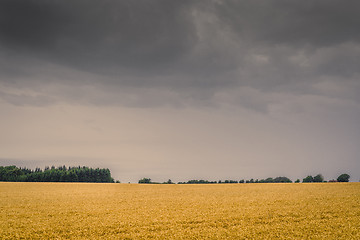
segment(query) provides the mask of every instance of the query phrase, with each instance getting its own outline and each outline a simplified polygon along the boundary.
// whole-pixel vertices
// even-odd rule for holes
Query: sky
[[[146,0],[93,0],[89,1],[73,0],[2,0],[0,6],[0,165],[14,165],[32,168],[55,165],[82,166],[109,168],[114,178],[123,182],[135,182],[146,176],[155,181],[186,181],[192,179],[222,180],[259,179],[270,177],[287,176],[293,180],[320,173],[328,180],[335,179],[344,172],[351,175],[350,181],[360,181],[360,17],[360,2],[335,0],[298,1],[294,0],[200,0],[196,1]]]

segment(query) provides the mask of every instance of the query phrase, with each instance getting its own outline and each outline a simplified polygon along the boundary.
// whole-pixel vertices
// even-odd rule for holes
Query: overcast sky
[[[340,173],[350,173],[352,182],[360,180],[360,1],[324,0],[309,1],[287,0],[223,0],[199,0],[195,1],[151,0],[32,1],[2,0],[0,6],[0,166],[13,164],[32,168],[58,165],[105,167],[110,169],[114,178],[124,182],[135,182],[145,176],[156,181],[202,179],[215,180],[260,178],[287,176],[293,180],[322,173],[327,180],[336,178]]]

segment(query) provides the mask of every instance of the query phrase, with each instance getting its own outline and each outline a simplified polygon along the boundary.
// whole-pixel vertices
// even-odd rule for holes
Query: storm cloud
[[[135,116],[157,119],[152,113],[144,114],[150,109],[164,116],[163,125],[174,124],[185,130],[185,126],[168,115],[175,109],[187,115],[187,126],[197,123],[203,133],[224,127],[224,143],[216,142],[215,134],[210,146],[222,145],[220,152],[235,152],[228,157],[233,164],[239,152],[235,148],[225,146],[242,136],[236,129],[234,138],[229,127],[237,128],[235,123],[225,126],[235,118],[248,123],[249,129],[261,128],[262,132],[255,131],[254,136],[263,137],[278,134],[284,139],[290,138],[291,127],[298,128],[299,138],[287,149],[307,149],[306,140],[321,141],[338,135],[339,139],[328,144],[329,148],[338,147],[347,157],[349,165],[360,169],[356,155],[360,152],[351,144],[360,139],[360,134],[356,122],[360,121],[360,33],[359,2],[334,0],[306,1],[285,0],[281,1],[220,1],[170,1],[166,0],[146,1],[123,1],[103,0],[85,1],[5,0],[0,2],[0,101],[10,129],[20,127],[11,123],[16,117],[27,116],[26,109],[37,109],[44,114],[61,106],[76,107],[85,111],[84,116],[90,116],[102,108],[134,112]],[[205,115],[212,113],[228,116],[202,130],[200,119],[206,121]],[[327,158],[334,153],[320,143],[313,156],[309,153],[306,159]],[[268,159],[285,159],[292,155],[291,151],[281,157],[279,151]],[[8,150],[3,157],[21,158]],[[166,133],[161,141],[166,142],[173,137]],[[248,158],[263,159],[257,153],[253,156],[249,152]],[[165,145],[166,152],[163,159],[173,155]],[[246,122],[260,116],[264,121]],[[199,151],[207,157],[205,144]],[[281,123],[279,133],[272,130]],[[265,143],[259,150],[269,151]],[[256,147],[249,147],[250,151],[256,153]],[[102,124],[106,124],[106,119],[98,119]],[[319,166],[325,164],[326,160],[321,160]]]
[[[126,1],[1,1],[1,9],[0,40],[3,54],[2,74],[7,73],[15,79],[23,76],[42,75],[46,78],[48,63],[56,70],[66,72],[73,70],[98,75],[94,77],[96,82],[120,86],[145,87],[187,88],[212,89],[244,85],[267,90],[285,87],[289,89],[299,87],[309,91],[308,86],[299,86],[298,82],[309,84],[318,83],[328,77],[336,76],[343,81],[354,82],[359,73],[359,35],[358,2],[350,1],[345,4],[338,1],[314,1],[303,3],[295,1]],[[84,79],[70,79],[81,84]],[[10,63],[6,63],[9,57]],[[16,64],[16,70],[12,69]]]

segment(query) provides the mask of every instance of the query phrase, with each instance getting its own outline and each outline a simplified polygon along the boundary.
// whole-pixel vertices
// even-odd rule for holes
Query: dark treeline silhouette
[[[55,166],[47,167],[43,170],[39,168],[33,170],[26,168],[21,168],[14,166],[0,166],[0,181],[23,182],[101,182],[106,183],[114,182],[109,169],[103,169],[97,168],[95,169],[83,166],[73,167],[60,166],[56,168]]]
[[[239,183],[292,183],[292,180],[291,180],[287,177],[280,176],[275,178],[257,179],[244,180],[244,179],[238,181],[234,180],[227,180],[223,181],[221,180],[217,181],[199,180],[191,180],[184,182],[178,182],[178,184],[218,184]],[[319,174],[315,176],[314,177],[310,175],[306,177],[303,179],[303,183],[312,182],[326,182],[321,174]],[[338,180],[329,180],[329,182],[349,182],[350,175],[346,174],[342,174],[336,179]],[[147,184],[161,184],[157,182],[152,182],[150,178],[144,178],[140,180],[139,179],[138,183]],[[163,183],[164,184],[172,183],[170,179],[168,181]],[[295,183],[300,183],[300,179],[296,179]]]
[[[37,167],[35,170],[13,166],[0,166],[0,181],[23,182],[93,182],[112,183],[114,182],[109,169],[103,169],[97,168],[95,169],[84,166],[72,167],[68,167],[64,166],[54,167],[56,166],[47,167],[43,170]],[[215,181],[201,180],[190,180],[186,182],[178,182],[178,184],[218,184],[241,183],[293,183],[289,178],[280,176],[275,178],[257,179],[244,180],[244,179],[238,181],[236,180]],[[321,174],[314,176],[314,177],[310,175],[304,178],[302,182],[304,183],[315,182],[326,182]],[[349,182],[350,175],[346,174],[342,174],[335,180],[329,180],[329,182]],[[158,182],[152,182],[150,178],[142,178],[137,182],[141,184],[162,184]],[[161,183],[164,184],[175,184],[169,179],[168,181]],[[297,179],[294,183],[299,183],[301,179]],[[115,182],[120,183],[120,180]]]
[[[146,184],[155,183],[153,182],[152,182],[150,178],[144,178],[142,179],[141,179],[137,182],[140,184]]]
[[[320,174],[319,174],[315,176],[314,177],[310,175],[309,175],[303,179],[303,183],[318,182],[327,182],[325,181],[324,181],[324,177]],[[332,179],[333,180],[329,180],[329,182],[349,182],[350,176],[349,174],[341,174],[336,180]],[[299,178],[296,182],[300,182]]]
[[[149,178],[143,178],[139,180],[138,183],[141,184],[162,184],[158,182],[156,182],[151,181],[151,179]],[[161,183],[164,184],[174,184],[170,178],[168,181]]]
[[[245,180],[238,180],[240,181],[234,180],[221,180],[217,181],[199,180],[191,180],[184,182],[178,182],[178,184],[221,184],[240,183],[290,183],[292,182],[289,178],[285,177],[277,177],[275,178],[270,178],[258,180],[259,179],[253,180],[255,179]],[[138,183],[143,184],[161,184],[158,182],[152,182],[150,178],[143,178],[138,181]],[[168,181],[163,183],[164,184],[170,184],[173,182],[169,179]]]
[[[258,180],[259,179],[253,180],[255,179],[245,180],[243,179],[238,181],[234,180],[227,180],[221,181],[223,180],[216,181],[198,180],[190,180],[186,182],[180,182],[177,184],[221,184],[240,183],[290,183],[292,182],[289,178],[285,177],[277,177],[275,178],[270,178]]]
[[[268,178],[259,180],[252,181],[251,179],[249,182],[246,183],[252,182],[259,183],[292,183],[292,179],[291,181],[290,179],[286,177],[283,177],[279,176],[281,177],[271,178],[272,177]]]
[[[178,182],[178,184],[214,184],[218,183],[216,181],[200,180],[190,180],[186,182]]]

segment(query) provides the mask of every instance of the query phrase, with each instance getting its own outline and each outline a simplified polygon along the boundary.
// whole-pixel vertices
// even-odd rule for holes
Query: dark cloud
[[[25,53],[57,63],[91,71],[96,71],[110,73],[129,68],[145,69],[154,68],[159,69],[159,65],[165,69],[168,64],[175,61],[188,51],[195,38],[187,8],[187,1],[101,1],[1,1],[1,12],[0,37],[2,45],[12,49],[16,53]]]
[[[312,86],[330,80],[335,88],[343,84],[356,87],[351,95],[357,102],[360,90],[356,84],[359,75],[360,51],[359,14],[360,4],[356,1],[280,1],[168,1],[164,0],[150,1],[115,1],[111,0],[99,1],[51,1],[39,0],[28,1],[10,0],[0,2],[0,79],[1,83],[13,84],[17,88],[37,83],[39,92],[32,96],[45,96],[44,90],[40,91],[45,84],[50,82],[78,87],[91,84],[106,92],[122,92],[129,87],[150,89],[152,88],[165,89],[165,97],[171,91],[174,96],[163,98],[180,106],[174,99],[189,98],[202,103],[212,99],[217,92],[240,87],[252,88],[261,92],[291,92],[295,94],[328,94]],[[102,98],[98,101],[102,103],[127,102],[124,98],[109,95],[108,99]],[[256,96],[250,96],[242,101],[246,106],[260,106]],[[148,96],[145,105],[158,105],[161,101],[161,94],[154,97]],[[12,99],[8,92],[2,99]],[[69,97],[70,93],[61,93],[62,97]],[[133,95],[143,95],[143,89]],[[134,105],[144,105],[136,100]],[[97,103],[96,98],[88,102]],[[57,97],[47,96],[50,100]]]
[[[216,10],[218,16],[240,36],[238,37],[255,41],[259,44],[283,44],[293,46],[306,46],[323,47],[346,42],[360,41],[360,32],[357,30],[360,23],[360,19],[358,18],[360,3],[355,0],[345,2],[336,0],[304,1],[289,0],[273,1],[264,1],[260,0],[250,1],[235,1],[232,0],[221,2],[217,5]]]

